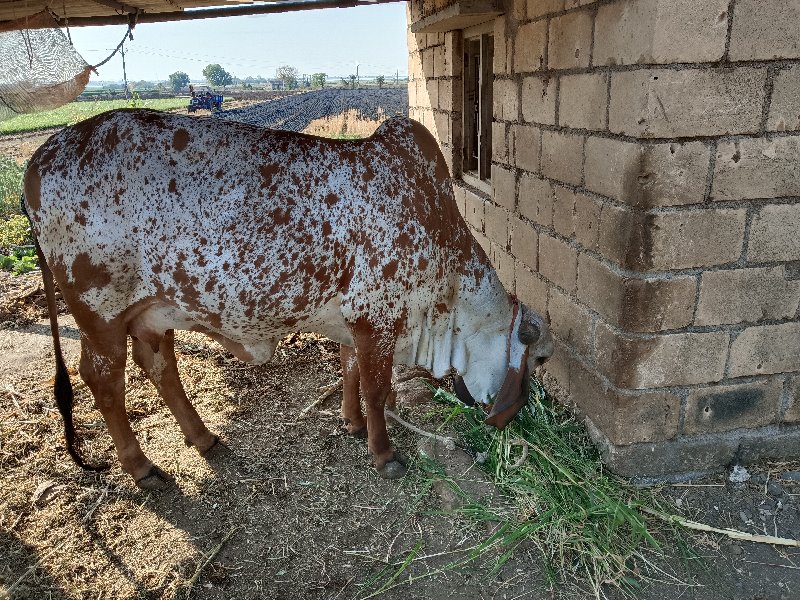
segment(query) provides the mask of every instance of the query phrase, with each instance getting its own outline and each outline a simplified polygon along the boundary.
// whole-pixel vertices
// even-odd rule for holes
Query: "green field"
[[[43,112],[23,115],[4,121],[0,121],[0,135],[13,134],[35,131],[55,127],[71,125],[102,112],[118,108],[124,108],[132,106],[131,100],[116,100],[85,102],[74,102],[54,110]],[[184,107],[188,105],[188,98],[169,98],[165,99],[137,100],[134,105],[141,108],[149,108],[159,110],[166,110]]]

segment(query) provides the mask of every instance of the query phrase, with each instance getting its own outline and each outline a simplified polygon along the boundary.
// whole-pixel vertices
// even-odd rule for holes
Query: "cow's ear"
[[[535,343],[539,338],[541,334],[541,329],[527,308],[522,304],[522,319],[518,331],[518,335],[520,342],[527,346]]]

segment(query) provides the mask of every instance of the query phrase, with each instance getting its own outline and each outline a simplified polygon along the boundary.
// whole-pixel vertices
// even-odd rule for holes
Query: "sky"
[[[172,72],[183,71],[194,81],[202,81],[202,68],[216,62],[233,75],[239,77],[253,76],[274,77],[277,67],[285,64],[296,67],[301,75],[324,71],[330,77],[347,76],[355,72],[358,63],[360,76],[407,74],[405,2],[341,9],[329,9],[265,15],[137,25],[133,32],[134,41],[125,43],[125,61],[129,81],[165,81]],[[106,58],[122,39],[126,30],[124,26],[73,27],[69,31],[74,46],[89,64],[95,65]],[[98,70],[99,75],[92,75],[92,80],[123,81],[122,57],[118,54]]]

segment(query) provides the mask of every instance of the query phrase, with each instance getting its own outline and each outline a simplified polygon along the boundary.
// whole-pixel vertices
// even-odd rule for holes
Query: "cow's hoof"
[[[403,477],[407,472],[407,467],[404,461],[396,456],[395,460],[388,461],[382,468],[378,469],[378,472],[381,477],[385,479],[398,479]]]
[[[366,425],[360,426],[360,427],[355,425],[350,422],[346,422],[345,427],[348,434],[354,437],[363,439],[367,439],[368,431]]]
[[[137,480],[136,481],[136,486],[145,491],[159,491],[167,489],[174,485],[174,479],[169,475],[154,465],[153,465],[147,475]]]
[[[203,451],[200,451],[200,455],[207,460],[211,461],[224,458],[231,455],[231,450],[218,436],[214,436],[214,442],[210,447]]]

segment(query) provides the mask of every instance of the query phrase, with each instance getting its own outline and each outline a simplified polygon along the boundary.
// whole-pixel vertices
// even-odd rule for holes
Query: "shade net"
[[[71,102],[83,91],[89,80],[91,68],[77,52],[49,14],[43,12],[2,25],[0,32],[0,121],[22,114],[52,109]]]

